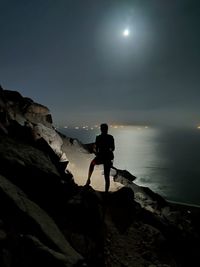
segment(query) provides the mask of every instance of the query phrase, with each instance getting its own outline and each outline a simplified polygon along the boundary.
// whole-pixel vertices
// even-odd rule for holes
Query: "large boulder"
[[[49,252],[52,258],[59,262],[60,260],[64,266],[69,267],[77,265],[77,263],[83,260],[82,256],[73,249],[67,241],[55,223],[48,214],[26,196],[23,191],[13,184],[7,179],[0,175],[0,195],[1,199],[4,199],[4,203],[0,207],[1,212],[1,216],[3,215],[9,226],[12,227],[13,221],[15,222],[13,226],[15,230],[15,235],[18,234],[22,239],[19,244],[25,242],[23,239],[29,237],[38,249]],[[20,251],[20,247],[16,247],[17,251]],[[31,266],[31,258],[28,265]],[[22,266],[25,262],[20,262]],[[19,257],[18,260],[24,260]],[[38,263],[40,262],[40,259],[37,259]]]

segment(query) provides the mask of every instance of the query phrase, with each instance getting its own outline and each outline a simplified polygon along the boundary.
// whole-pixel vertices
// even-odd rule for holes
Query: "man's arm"
[[[98,141],[98,136],[96,136],[96,139],[94,145],[94,153],[97,154],[99,150]]]
[[[112,152],[115,150],[115,144],[113,136],[111,136],[111,147],[110,148]]]

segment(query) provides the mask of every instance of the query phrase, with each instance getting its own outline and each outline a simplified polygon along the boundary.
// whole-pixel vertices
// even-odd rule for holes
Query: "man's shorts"
[[[111,159],[99,157],[97,155],[93,160],[94,164],[97,165],[102,165],[100,164],[112,166],[113,165],[113,161]]]

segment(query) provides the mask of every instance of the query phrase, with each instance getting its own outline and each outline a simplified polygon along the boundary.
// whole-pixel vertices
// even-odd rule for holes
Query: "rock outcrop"
[[[123,266],[138,267],[183,267],[194,266],[200,251],[200,230],[199,226],[200,218],[198,209],[171,204],[148,188],[137,186],[134,182],[135,177],[127,171],[114,168],[112,172],[113,179],[122,185],[119,189],[105,196],[103,192],[95,191],[92,187],[87,188],[77,185],[71,170],[76,170],[76,165],[68,169],[68,160],[66,156],[74,149],[82,156],[89,155],[88,147],[75,140],[63,136],[55,131],[48,108],[36,103],[32,100],[22,96],[17,92],[0,89],[0,219],[0,266],[5,267],[30,266],[43,265],[53,267],[76,266],[119,267]]]
[[[0,131],[6,133],[14,131],[16,135],[17,128],[18,126],[18,131],[22,131],[18,134],[22,134],[25,130],[20,129],[20,125],[26,127],[26,131],[31,133],[33,138],[35,141],[42,138],[46,141],[63,163],[64,162],[68,162],[67,156],[62,150],[63,141],[59,134],[55,131],[52,122],[52,117],[48,108],[38,103],[35,103],[32,99],[25,97],[21,96],[21,94],[15,91],[5,90],[1,87],[0,88]]]
[[[48,108],[40,104],[36,103],[31,99],[26,97],[24,97],[19,93],[15,91],[5,90],[4,91],[1,87],[1,102],[3,102],[4,108],[6,105],[6,111],[8,112],[8,116],[12,119],[17,121],[22,124],[27,120],[33,123],[42,123],[48,127],[52,125],[52,120],[50,112]]]

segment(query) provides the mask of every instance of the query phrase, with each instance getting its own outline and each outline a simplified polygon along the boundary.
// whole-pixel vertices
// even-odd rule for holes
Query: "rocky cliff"
[[[76,177],[81,175],[77,170],[77,166],[82,157],[90,156],[88,148],[76,140],[68,138],[56,132],[53,126],[52,118],[48,108],[14,91],[5,90],[0,87],[0,266],[7,267],[44,265],[52,267],[65,266],[107,266],[119,267],[123,266],[138,267],[175,267],[198,266],[195,262],[199,260],[198,256],[200,252],[199,223],[199,210],[192,207],[179,206],[170,204],[161,197],[147,188],[137,186],[134,182],[134,177],[127,171],[115,169],[112,173],[112,182],[119,185],[106,198],[103,192],[94,190],[92,187],[86,188],[77,184]],[[72,161],[76,159],[76,165]]]

